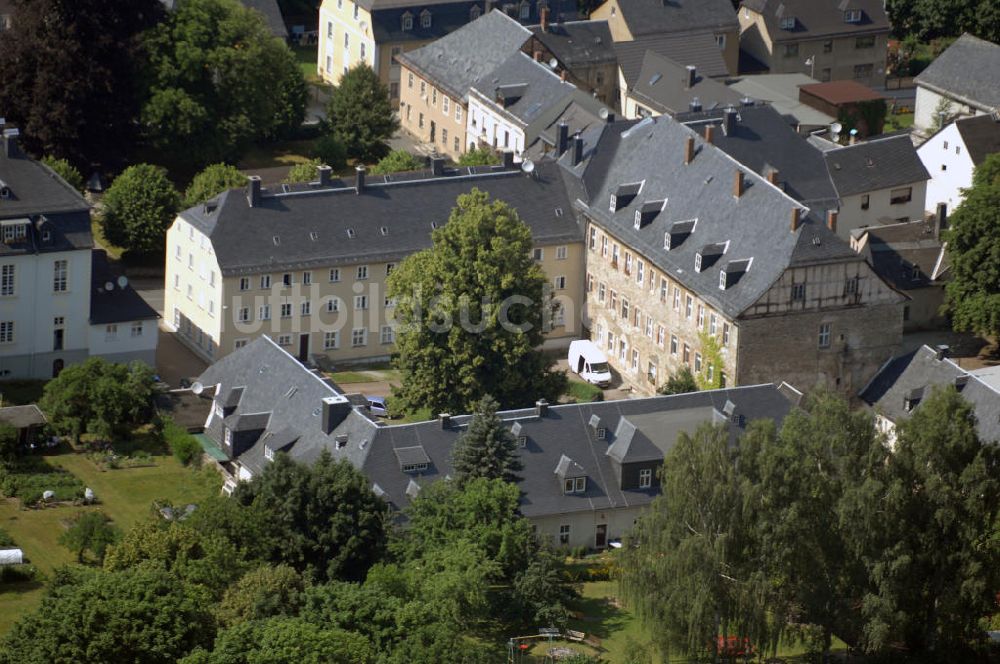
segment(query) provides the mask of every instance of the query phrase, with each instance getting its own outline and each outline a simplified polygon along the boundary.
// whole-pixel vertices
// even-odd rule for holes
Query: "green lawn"
[[[287,166],[310,161],[316,139],[298,139],[263,143],[249,148],[238,163],[238,168],[245,170],[251,170]]]
[[[115,260],[120,260],[124,250],[111,244],[104,236],[103,229],[97,218],[97,214],[92,216],[91,229],[95,245],[105,250],[109,258]]]
[[[597,400],[603,395],[603,391],[598,387],[589,383],[575,380],[571,377],[569,380],[566,391],[566,396],[576,400],[576,402],[591,402]]]
[[[335,382],[339,384],[365,383],[372,382],[382,382],[399,383],[400,379],[400,374],[398,370],[388,369],[371,369],[369,370],[348,370],[336,372],[329,374],[330,378]]]
[[[304,78],[309,83],[320,83],[321,80],[317,73],[318,44],[302,45],[293,46],[292,49]]]

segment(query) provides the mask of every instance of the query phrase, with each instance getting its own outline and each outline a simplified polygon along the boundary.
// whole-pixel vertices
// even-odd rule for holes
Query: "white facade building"
[[[916,150],[931,178],[928,182],[925,209],[934,210],[939,203],[946,203],[950,211],[964,200],[963,189],[971,186],[974,169],[990,154],[1000,152],[1000,119],[987,115],[961,119],[946,126],[932,136]]]

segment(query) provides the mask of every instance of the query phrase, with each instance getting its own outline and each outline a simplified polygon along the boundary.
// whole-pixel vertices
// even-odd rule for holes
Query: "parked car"
[[[370,412],[374,415],[389,418],[390,416],[386,398],[378,396],[366,396],[366,398]]]
[[[611,375],[607,357],[591,340],[576,340],[570,343],[568,358],[569,368],[576,373],[585,381],[603,388],[608,387],[611,382]]]

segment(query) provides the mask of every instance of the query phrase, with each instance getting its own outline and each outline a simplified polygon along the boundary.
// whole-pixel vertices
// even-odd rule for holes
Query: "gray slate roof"
[[[914,79],[916,84],[986,111],[1000,109],[1000,46],[964,33]]]
[[[615,42],[614,48],[621,71],[628,85],[633,86],[638,77],[647,51],[651,51],[682,64],[695,66],[703,75],[715,78],[728,76],[730,73],[727,68],[721,50],[717,45],[714,36],[711,32],[700,32],[644,36],[628,42]]]
[[[543,43],[565,66],[570,67],[615,62],[616,58],[613,41],[607,21],[599,20],[584,20],[560,23],[550,23],[547,31],[543,31],[540,26],[531,26],[531,31],[537,39]]]
[[[367,9],[374,7],[372,31],[377,41],[429,41],[440,38],[471,22],[472,7],[477,7],[481,14],[485,14],[485,0],[469,1],[437,0],[360,0],[359,5]],[[579,18],[574,0],[548,0],[551,21],[570,21]],[[529,24],[538,23],[540,19],[537,3],[531,3],[529,16],[523,22]],[[420,20],[420,15],[425,9],[431,13],[431,26],[424,28]],[[403,16],[408,13],[413,17],[412,30],[402,30]],[[519,22],[518,4],[510,3],[510,17]],[[494,3],[495,11],[501,11],[502,3]],[[489,49],[489,42],[483,42],[483,50]]]
[[[639,75],[629,92],[636,100],[660,113],[674,114],[688,111],[691,103],[697,100],[704,109],[731,104],[739,104],[741,95],[720,82],[695,71],[695,85],[688,87],[688,71],[686,66],[651,51],[646,51]]]
[[[935,235],[936,219],[867,227],[854,231],[860,236],[867,235],[864,254],[878,274],[895,288],[902,291],[918,289],[941,284],[949,277],[950,262],[943,243]]]
[[[991,154],[1000,153],[1000,119],[996,119],[991,115],[982,115],[974,117],[959,119],[955,123],[974,165],[978,166]]]
[[[90,309],[90,324],[104,324],[154,319],[160,316],[135,290],[127,281],[124,289],[120,285],[121,272],[112,268],[108,260],[106,252],[102,250],[93,250],[92,255],[92,263]],[[112,289],[108,289],[107,284],[112,284]]]
[[[633,37],[645,35],[683,32],[688,33],[700,31],[725,32],[739,29],[736,13],[730,0],[671,0],[667,2],[660,0],[618,0],[619,11]]]
[[[502,12],[493,11],[443,37],[415,50],[397,56],[399,61],[455,98],[466,100],[469,88],[480,78],[491,71],[520,49],[531,35],[530,31]]]
[[[530,229],[537,244],[556,244],[580,239],[582,232],[575,223],[561,173],[553,164],[539,164],[532,179],[518,170],[503,171],[501,167],[465,168],[435,179],[426,171],[388,176],[369,176],[364,194],[356,195],[356,189],[336,180],[327,190],[309,184],[288,193],[265,192],[259,205],[251,208],[244,190],[231,190],[220,195],[213,213],[200,205],[180,213],[182,217],[210,237],[222,273],[227,276],[285,269],[306,269],[331,265],[397,260],[431,245],[432,224],[445,225],[458,196],[477,188],[514,206]]]
[[[569,98],[579,91],[573,84],[562,80],[546,66],[535,61],[525,53],[519,51],[508,57],[504,62],[478,79],[471,87],[488,99],[495,101],[498,89],[502,92],[505,87],[512,89],[516,86],[519,98],[503,107],[505,111],[525,125],[529,125],[536,121],[544,114],[554,108],[561,110],[568,104]]]
[[[791,73],[789,74],[767,74],[744,76],[730,84],[731,88],[755,100],[769,103],[793,125],[828,125],[834,122],[835,118],[819,111],[799,101],[799,86],[819,82],[802,73]]]
[[[807,217],[808,209],[712,145],[706,144],[700,135],[666,115],[641,121],[606,124],[599,133],[584,134],[585,159],[573,168],[568,152],[559,163],[579,179],[575,192],[586,215],[628,245],[651,259],[657,267],[734,319],[760,298],[790,265],[858,259],[855,253],[820,221]],[[642,189],[634,199],[616,212],[609,211],[609,197],[621,184],[643,182]],[[707,269],[695,272],[695,254],[708,245],[728,243],[728,251]],[[676,222],[698,219],[693,230],[680,245],[667,251],[664,247],[664,236]],[[667,199],[666,209],[637,231],[634,226],[634,212],[648,201]],[[719,288],[721,270],[737,266],[736,262],[752,259],[750,268],[725,290]],[[745,193],[738,199],[731,195],[737,168],[745,172]],[[691,164],[682,163],[687,137],[694,137],[697,152]],[[799,209],[803,222],[795,232],[790,231],[792,210]]]
[[[934,387],[954,386],[957,377],[967,381],[960,389],[961,396],[971,404],[978,420],[978,433],[981,440],[994,443],[1000,442],[1000,394],[985,382],[962,369],[946,357],[938,359],[935,349],[925,345],[918,349],[895,358],[887,363],[860,394],[861,399],[895,423],[909,416],[904,404],[908,397],[926,398]],[[921,407],[919,401],[914,408]]]
[[[46,417],[38,407],[34,404],[26,405],[12,406],[0,408],[0,422],[4,423],[19,429],[28,427],[44,425],[47,421]]]
[[[744,0],[741,5],[762,14],[772,41],[777,42],[870,34],[890,31],[891,27],[881,0],[852,0],[848,2],[841,0]],[[862,17],[860,22],[850,23],[844,21],[845,9],[861,9]],[[795,28],[787,29],[781,27],[782,18],[795,18]]]
[[[929,175],[918,155],[908,134],[885,138],[876,138],[850,146],[841,147],[823,152],[830,174],[839,196],[844,197],[865,192],[910,185],[928,180]]]

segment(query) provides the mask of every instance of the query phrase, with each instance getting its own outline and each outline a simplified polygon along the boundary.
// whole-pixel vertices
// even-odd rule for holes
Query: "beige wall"
[[[370,66],[375,66],[376,52],[376,45],[371,27],[372,23],[371,16],[364,8],[357,7],[357,19],[354,14],[356,4],[351,0],[324,0],[320,8],[319,17],[319,43],[317,65],[317,73],[326,83],[337,84],[345,68],[349,68],[362,60]],[[345,46],[345,33],[347,37],[347,45]]]
[[[583,546],[594,549],[596,542],[597,525],[606,525],[607,540],[619,539],[631,531],[636,521],[644,511],[645,507],[624,507],[624,508],[601,510],[591,510],[541,517],[529,517],[542,542],[547,542],[558,548],[561,547],[572,548]],[[561,527],[569,526],[568,541],[563,542],[560,537]],[[582,496],[579,500],[586,501]],[[557,482],[553,476],[553,483]]]
[[[400,98],[399,116],[402,128],[425,144],[433,144],[438,152],[457,160],[465,150],[466,142],[466,117],[467,109],[461,101],[448,95],[407,67],[401,67]],[[433,122],[434,134],[432,142],[431,129]]]
[[[884,223],[895,223],[899,220],[918,220],[923,219],[927,185],[925,181],[897,188],[900,189],[911,188],[911,196],[908,202],[892,204],[892,189],[875,190],[867,194],[860,194],[842,198],[836,231],[842,238],[849,239],[851,231],[857,228],[880,225]]]
[[[179,337],[204,359],[211,361],[221,356],[220,349],[224,319],[227,313],[223,307],[223,280],[211,243],[203,234],[181,218],[177,218],[168,230],[166,242],[167,249],[164,290],[164,322],[177,332]]]

